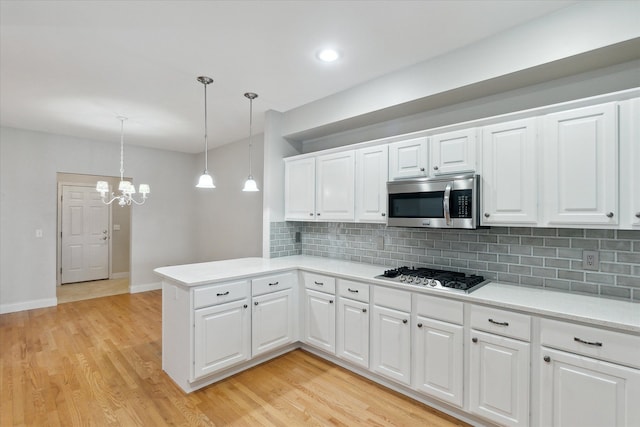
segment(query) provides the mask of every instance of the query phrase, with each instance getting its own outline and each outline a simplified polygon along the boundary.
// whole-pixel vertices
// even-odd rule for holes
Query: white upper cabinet
[[[636,98],[631,100],[625,101],[620,104],[620,174],[621,178],[620,183],[620,194],[624,196],[620,198],[620,216],[621,224],[626,228],[640,228],[640,115],[640,98]]]
[[[430,163],[431,165],[430,174],[434,175],[458,173],[463,172],[474,172],[476,169],[476,155],[477,133],[475,128],[439,134],[431,137],[430,148]]]
[[[304,221],[353,221],[355,217],[354,189],[355,185],[355,155],[353,150],[331,154],[285,161],[285,220]]]
[[[355,155],[353,150],[338,153],[325,155],[317,157],[316,192],[316,219],[319,221],[335,221],[340,220],[353,221],[355,217],[354,186],[354,179]]]
[[[315,158],[302,158],[304,159],[289,160],[285,162],[285,220],[315,220]]]
[[[389,179],[392,180],[409,178],[426,177],[429,175],[428,170],[428,138],[424,137],[389,144]]]
[[[386,223],[387,195],[387,189],[386,184],[388,180],[388,146],[384,145],[360,149],[356,151],[356,178],[355,207],[356,221],[365,222],[375,222]]]
[[[536,225],[538,220],[538,151],[536,141],[536,119],[532,118],[487,126],[483,128],[482,139],[482,200],[483,208],[482,225],[500,225],[521,224]]]
[[[544,125],[542,142],[543,150],[543,195],[546,225],[581,226],[614,226],[618,224],[620,214],[618,210],[618,143],[616,103],[598,105],[551,114],[544,117]]]

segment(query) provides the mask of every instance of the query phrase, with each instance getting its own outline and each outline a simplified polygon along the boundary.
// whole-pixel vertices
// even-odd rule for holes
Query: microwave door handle
[[[444,210],[445,222],[447,226],[451,226],[450,204],[450,196],[452,187],[452,183],[447,183],[444,194],[443,204]]]

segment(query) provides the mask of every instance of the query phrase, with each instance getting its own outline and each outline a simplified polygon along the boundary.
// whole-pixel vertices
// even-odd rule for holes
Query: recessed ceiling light
[[[332,62],[336,61],[339,57],[340,56],[338,52],[334,49],[328,48],[327,48],[320,50],[317,54],[318,59],[319,59],[324,62]]]

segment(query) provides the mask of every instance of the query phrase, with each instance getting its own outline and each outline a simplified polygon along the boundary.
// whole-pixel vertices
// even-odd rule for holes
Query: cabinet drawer
[[[363,283],[350,281],[348,280],[338,279],[338,293],[340,297],[348,298],[359,301],[369,303],[369,285]]]
[[[233,301],[244,298],[249,296],[249,282],[245,280],[243,281],[231,282],[214,285],[198,287],[194,289],[194,309],[210,306]]]
[[[387,288],[379,286],[374,289],[373,298],[374,304],[380,306],[398,310],[409,313],[411,312],[411,293],[405,291]]]
[[[481,330],[508,337],[510,337],[526,341],[530,341],[530,316],[503,310],[487,307],[472,305],[470,307],[470,318],[471,328]]]
[[[415,295],[416,303],[416,315],[452,323],[462,325],[464,316],[463,303],[459,301],[451,300],[443,298],[434,297],[423,295]]]
[[[546,319],[540,320],[541,345],[564,350],[574,353],[588,356],[597,359],[611,361],[640,369],[640,336],[611,331],[593,327]]]
[[[327,276],[319,274],[305,272],[304,277],[305,287],[311,289],[317,290],[323,292],[335,294],[336,285],[335,283],[336,281],[334,277]]]
[[[287,273],[272,275],[256,278],[251,280],[252,292],[253,296],[261,295],[267,293],[291,288],[295,282],[295,275],[291,272],[287,272]]]

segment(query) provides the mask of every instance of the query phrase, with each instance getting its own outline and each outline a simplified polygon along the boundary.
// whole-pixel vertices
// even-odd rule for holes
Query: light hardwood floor
[[[369,425],[376,426],[459,426],[463,423],[301,350],[295,351],[190,394],[183,393],[161,369],[161,291],[120,295],[62,304],[55,307],[0,315],[0,426],[15,426],[271,426]]]

